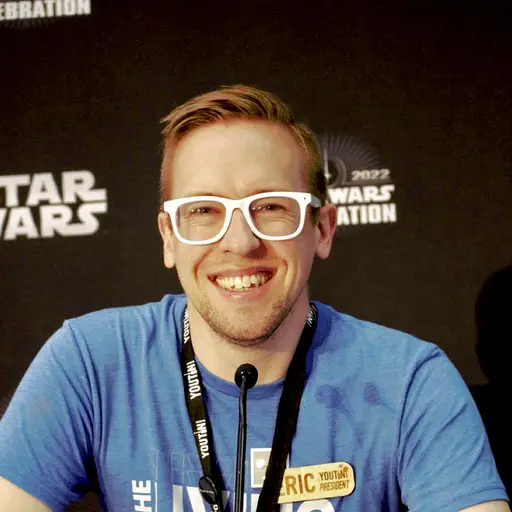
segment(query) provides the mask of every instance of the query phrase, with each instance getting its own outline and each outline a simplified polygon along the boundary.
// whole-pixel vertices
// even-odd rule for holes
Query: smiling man
[[[325,203],[325,187],[309,192],[308,173],[310,166],[308,155],[294,133],[285,126],[263,120],[227,118],[216,123],[210,123],[184,135],[164,171],[164,180],[169,179],[169,192],[174,199],[163,204],[171,214],[160,213],[159,224],[164,244],[165,263],[169,267],[176,266],[187,300],[196,355],[209,371],[222,378],[232,380],[236,366],[248,360],[258,367],[260,383],[272,382],[284,376],[303,327],[308,310],[307,282],[315,255],[325,258],[329,254],[335,223],[335,210],[330,204],[321,209],[320,195]],[[243,199],[238,209],[223,199]],[[225,232],[219,240],[210,243],[211,238],[221,234],[223,227]]]
[[[310,301],[307,285],[314,258],[328,258],[336,225],[335,208],[328,203],[321,159],[313,135],[307,127],[295,122],[289,108],[273,95],[254,88],[236,85],[201,95],[178,107],[165,120],[159,225],[166,267],[176,268],[185,295],[165,296],[160,302],[127,308],[115,308],[68,321],[45,345],[25,375],[0,425],[0,509],[14,511],[62,510],[89,490],[97,491],[105,511],[180,511],[233,510],[239,391],[233,376],[241,363],[251,363],[259,370],[258,384],[248,392],[248,454],[245,499],[248,511],[274,511],[279,501],[282,512],[395,511],[404,507],[417,512],[507,512],[509,507],[480,418],[462,378],[438,347],[402,333],[344,315],[321,303]]]

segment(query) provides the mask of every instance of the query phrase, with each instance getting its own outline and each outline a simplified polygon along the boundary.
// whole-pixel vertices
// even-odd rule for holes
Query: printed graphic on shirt
[[[161,504],[161,511],[183,512],[187,511],[198,512],[209,512],[209,506],[204,501],[198,487],[172,485],[172,504],[170,509],[168,501]],[[139,481],[131,481],[134,512],[159,512],[158,493],[158,483],[149,480]],[[336,512],[333,503],[326,499],[315,499],[301,503],[285,503],[280,505],[280,512]],[[256,512],[260,494],[252,493],[250,495],[244,494],[244,512]],[[233,510],[235,494],[224,490],[222,494],[223,510]]]
[[[176,512],[209,512],[209,505],[204,502],[197,484],[190,485],[190,482],[198,482],[202,475],[192,458],[198,454],[190,455],[186,453],[174,452],[171,460],[172,484],[165,484],[151,479],[143,480],[133,480],[129,483],[134,512],[158,512],[160,506],[161,512],[171,511]],[[313,496],[306,496],[303,502],[295,502],[281,503],[280,512],[335,512],[335,501]],[[270,454],[270,448],[256,448],[251,450],[251,462],[245,477],[256,487],[262,487],[264,475]],[[228,469],[223,476],[225,482],[229,482],[234,488],[235,470],[235,464],[234,457],[223,460],[221,465]],[[244,495],[244,512],[256,512],[260,491]],[[222,510],[232,510],[235,502],[235,492],[223,490],[222,495]],[[324,479],[318,482],[333,486],[334,475],[324,474]],[[294,490],[290,480],[287,489]],[[339,470],[339,462],[335,466]],[[311,481],[307,478],[308,486]],[[294,468],[299,470],[308,468]],[[341,474],[337,473],[336,478]]]
[[[382,165],[377,151],[353,136],[323,135],[318,140],[323,159],[324,172],[327,180],[329,200],[337,207],[337,225],[344,227],[358,225],[388,224],[397,222],[397,206],[392,199],[395,189],[391,179],[391,171]]]
[[[132,495],[134,506],[134,511],[139,512],[158,512],[158,483],[149,480],[141,481],[132,480],[131,484],[132,486]]]
[[[29,239],[93,235],[99,230],[99,221],[97,216],[107,212],[107,189],[94,188],[95,182],[95,175],[90,170],[65,171],[58,177],[51,173],[22,174],[0,176],[0,238],[5,241],[12,241],[21,237]]]
[[[250,453],[251,475],[251,488],[262,488],[271,452],[271,448],[253,448]]]

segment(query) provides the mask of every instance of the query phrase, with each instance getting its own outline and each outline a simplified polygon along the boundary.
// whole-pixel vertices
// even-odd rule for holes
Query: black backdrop
[[[224,84],[249,83],[278,93],[317,132],[378,154],[379,167],[390,171],[397,222],[340,226],[330,260],[316,264],[310,283],[312,296],[351,314],[410,332],[437,343],[445,350],[470,385],[484,382],[475,353],[474,304],[482,282],[491,272],[512,262],[511,77],[511,8],[488,1],[476,9],[466,4],[385,7],[379,2],[274,2],[257,0],[208,2],[90,0],[90,14],[34,19],[0,19],[0,271],[0,399],[5,403],[40,346],[65,318],[99,308],[158,300],[164,293],[181,291],[175,274],[164,269],[156,223],[161,117],[189,97]],[[42,236],[42,207],[65,203],[62,174],[82,169],[93,174],[98,197],[106,195],[106,213],[97,214],[98,230],[86,236]],[[44,180],[40,193],[54,192],[54,200],[27,206],[29,186],[12,187],[12,179]],[[83,197],[67,203],[76,224]],[[55,181],[58,198],[48,182]]]

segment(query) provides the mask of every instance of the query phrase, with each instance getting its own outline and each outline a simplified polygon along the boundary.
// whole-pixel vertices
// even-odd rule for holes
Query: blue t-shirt
[[[166,296],[159,302],[136,307],[108,309],[65,322],[43,347],[28,370],[0,424],[0,474],[45,503],[58,512],[92,488],[98,490],[104,510],[124,512],[209,511],[196,486],[202,471],[185,403],[180,361],[184,296]],[[401,500],[414,512],[452,512],[481,502],[507,498],[496,469],[478,411],[458,372],[439,348],[404,333],[361,321],[317,303],[319,314],[317,329],[308,356],[306,382],[288,464],[290,468],[344,461],[354,468],[356,486],[352,494],[339,498],[325,498],[282,505],[282,512],[333,511],[397,511]],[[238,421],[238,387],[216,377],[199,365],[205,389],[205,402],[212,427],[214,448],[225,484],[226,510],[232,510]],[[265,470],[264,461],[272,444],[277,408],[283,381],[251,388],[248,393],[248,417],[246,487],[247,512],[255,512]]]

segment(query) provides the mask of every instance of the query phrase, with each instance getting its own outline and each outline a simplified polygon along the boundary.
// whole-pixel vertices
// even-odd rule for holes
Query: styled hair
[[[162,132],[163,140],[163,155],[160,176],[160,209],[162,210],[164,201],[171,197],[169,175],[173,153],[180,142],[187,134],[198,128],[211,123],[233,119],[266,121],[279,124],[289,129],[306,152],[309,160],[307,180],[309,192],[318,197],[323,205],[327,202],[327,187],[323,169],[322,158],[313,132],[304,124],[296,122],[290,107],[273,94],[253,87],[242,85],[224,86],[216,90],[202,94],[193,98],[176,108],[161,121],[166,124]]]

